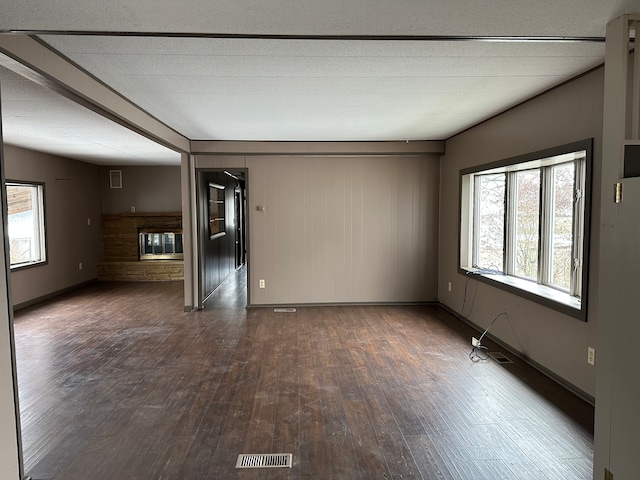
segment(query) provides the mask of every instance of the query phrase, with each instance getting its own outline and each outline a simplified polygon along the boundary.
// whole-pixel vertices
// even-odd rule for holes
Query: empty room
[[[37,6],[12,2],[0,23],[0,103],[2,111],[3,319],[0,325],[0,477],[15,480],[244,478],[330,480],[383,478],[462,479],[635,479],[638,383],[634,342],[640,332],[632,299],[637,287],[640,187],[640,54],[635,47],[640,15],[631,1],[589,1],[578,9],[571,2],[464,5],[348,1],[322,4],[189,1],[180,5],[126,2],[77,6],[65,1]]]

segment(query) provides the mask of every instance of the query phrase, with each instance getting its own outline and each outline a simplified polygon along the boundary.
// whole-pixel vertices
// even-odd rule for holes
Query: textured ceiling
[[[6,143],[44,152],[97,164],[178,165],[180,161],[180,155],[105,118],[59,95],[0,66],[0,79],[2,90],[2,108],[3,136]]]
[[[43,36],[43,40],[167,124],[190,139],[316,141],[444,139],[531,96],[595,66],[602,60],[604,45],[600,43],[390,42],[370,41],[244,40],[60,36]]]
[[[343,0],[258,2],[245,0],[193,1],[144,0],[84,1],[81,9],[68,0],[33,2],[4,0],[0,30],[39,32],[38,38],[175,130],[192,139],[225,140],[442,140],[602,63],[604,55],[603,42],[374,41],[178,38],[168,33],[272,35],[373,35],[602,37],[609,19],[638,8],[637,0],[589,0],[521,1],[489,0],[484,2],[442,1]],[[45,89],[24,84],[0,71],[5,142],[100,163],[179,163],[178,155],[114,125]],[[68,32],[154,32],[155,36],[63,35]]]

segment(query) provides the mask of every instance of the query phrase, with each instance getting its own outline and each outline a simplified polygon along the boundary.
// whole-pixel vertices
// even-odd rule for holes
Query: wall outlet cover
[[[595,348],[589,347],[588,348],[588,356],[587,360],[590,365],[595,365]]]

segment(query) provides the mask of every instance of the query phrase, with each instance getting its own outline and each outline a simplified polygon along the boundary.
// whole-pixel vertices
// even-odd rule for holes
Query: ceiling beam
[[[177,152],[189,152],[190,142],[188,138],[182,135],[109,87],[91,74],[34,38],[27,35],[0,35],[0,58],[0,65],[52,90],[119,124]]]
[[[360,155],[372,156],[387,155],[414,155],[433,154],[440,155],[444,153],[445,141],[391,141],[369,142],[336,142],[256,141],[217,141],[195,140],[191,142],[192,154],[269,155],[301,155],[305,156]]]
[[[43,35],[92,36],[111,36],[181,38],[220,39],[292,40],[358,41],[401,41],[424,42],[464,42],[468,41],[483,42],[543,42],[547,43],[560,42],[588,42],[605,43],[605,37],[583,36],[503,36],[437,35],[356,35],[352,34],[340,35],[283,34],[271,34],[208,32],[170,32],[116,31],[48,30],[0,30],[0,34]]]

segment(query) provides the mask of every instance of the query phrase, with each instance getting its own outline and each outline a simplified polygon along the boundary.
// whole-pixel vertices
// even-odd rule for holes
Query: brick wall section
[[[180,212],[169,212],[167,213],[125,213],[102,216],[103,248],[103,261],[98,264],[98,280],[136,281],[159,281],[180,280],[184,278],[183,262],[179,260],[139,260],[139,252],[138,235],[141,230],[150,229],[157,229],[163,231],[182,231],[182,217]]]

